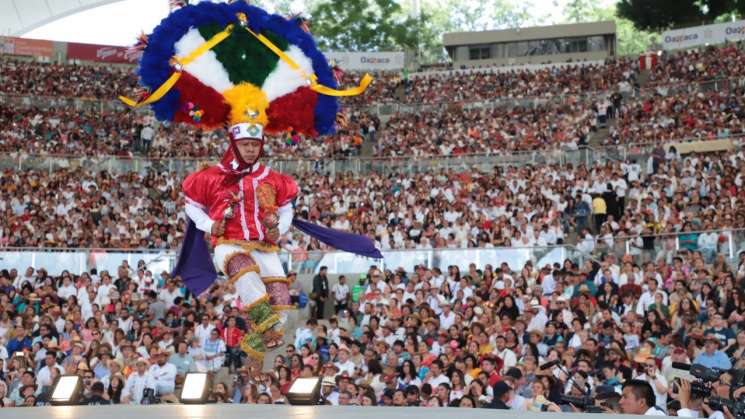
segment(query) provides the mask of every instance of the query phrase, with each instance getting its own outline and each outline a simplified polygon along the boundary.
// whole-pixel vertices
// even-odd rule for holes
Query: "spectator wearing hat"
[[[338,370],[337,375],[341,374],[346,373],[351,377],[355,372],[355,365],[350,358],[350,352],[349,348],[345,345],[340,345],[338,351],[338,355],[337,360],[334,364]]]
[[[709,334],[705,336],[705,349],[694,360],[694,364],[699,364],[709,368],[717,368],[723,370],[728,370],[733,367],[731,361],[723,351],[719,350],[720,340],[715,334]]]
[[[122,403],[137,404],[141,404],[148,390],[154,394],[156,390],[156,384],[155,380],[148,370],[148,364],[147,360],[143,358],[139,358],[136,362],[136,370],[128,377],[122,393]]]
[[[173,394],[175,390],[175,383],[177,374],[177,370],[176,366],[168,362],[169,354],[165,349],[156,348],[155,352],[152,355],[156,362],[149,368],[149,373],[152,377],[155,383],[156,396],[157,395],[162,397]]]
[[[339,393],[335,379],[332,377],[323,377],[321,385],[321,399],[324,404],[329,404],[333,406],[339,406]]]

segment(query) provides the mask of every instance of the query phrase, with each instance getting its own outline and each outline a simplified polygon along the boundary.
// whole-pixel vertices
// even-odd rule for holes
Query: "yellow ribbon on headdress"
[[[372,81],[373,77],[366,73],[363,77],[358,86],[350,89],[343,90],[339,90],[328,87],[318,83],[316,73],[309,75],[290,57],[281,50],[270,40],[262,34],[258,34],[253,31],[245,24],[245,29],[265,46],[273,52],[283,61],[294,70],[299,72],[305,78],[310,81],[312,90],[325,95],[338,97],[345,96],[355,96],[363,93]],[[239,13],[239,19],[245,23],[245,15]]]
[[[181,69],[224,40],[232,33],[233,24],[229,24],[223,31],[218,33],[184,57],[175,57],[171,60],[177,69],[167,80],[145,99],[138,102],[123,96],[118,97],[120,101],[133,108],[144,106],[160,100],[178,81],[182,73]],[[365,74],[357,87],[344,90],[340,90],[328,87],[317,82],[317,77],[315,73],[307,75],[295,61],[281,50],[272,42],[262,34],[257,34],[248,27],[246,15],[240,12],[237,16],[245,29],[289,66],[298,72],[310,82],[311,89],[321,94],[338,97],[359,95],[365,91],[373,79],[369,74]]]
[[[207,41],[192,51],[184,57],[174,57],[171,62],[177,65],[178,70],[173,73],[160,87],[149,96],[142,101],[138,102],[123,96],[118,97],[122,102],[133,108],[137,108],[146,105],[150,104],[159,100],[174,86],[179,79],[182,73],[181,68],[196,60],[201,55],[210,50],[225,39],[232,33],[233,26],[231,23],[222,31],[216,34]]]

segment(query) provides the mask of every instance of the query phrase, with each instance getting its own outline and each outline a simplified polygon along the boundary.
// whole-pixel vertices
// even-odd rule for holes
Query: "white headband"
[[[233,139],[251,138],[258,139],[263,139],[263,132],[264,128],[261,124],[253,123],[238,123],[230,127],[230,132]]]

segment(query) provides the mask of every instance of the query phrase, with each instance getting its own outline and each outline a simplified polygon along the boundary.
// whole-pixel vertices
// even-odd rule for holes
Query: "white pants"
[[[227,264],[232,256],[239,254],[249,254],[257,266],[258,273],[253,271],[245,272],[238,278],[234,282],[238,296],[239,296],[243,305],[249,305],[258,300],[267,296],[266,288],[261,278],[270,278],[285,277],[285,273],[277,252],[264,252],[257,250],[247,251],[240,246],[231,244],[220,244],[216,246],[214,253],[214,262],[218,269],[222,271],[227,275]]]

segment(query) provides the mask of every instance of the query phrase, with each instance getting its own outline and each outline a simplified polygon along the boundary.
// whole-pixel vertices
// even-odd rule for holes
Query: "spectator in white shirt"
[[[66,300],[71,296],[75,296],[77,293],[77,289],[73,283],[71,277],[65,275],[63,279],[63,284],[58,288],[57,294],[61,299]]]
[[[177,288],[175,283],[173,280],[169,280],[167,284],[166,288],[162,289],[159,294],[159,299],[164,302],[167,310],[174,306],[176,298],[183,297],[182,289]]]
[[[638,315],[643,316],[650,305],[655,304],[655,296],[658,292],[662,294],[664,304],[667,305],[667,294],[663,292],[658,291],[657,286],[657,280],[653,277],[647,277],[647,289],[640,297],[637,306],[636,311]]]
[[[666,416],[665,413],[659,410],[655,407],[656,399],[654,392],[650,384],[645,381],[635,380],[629,380],[623,385],[622,396],[619,403],[620,404],[622,413],[649,416]]]
[[[338,313],[343,310],[346,310],[348,302],[350,291],[348,286],[346,283],[346,278],[344,275],[340,275],[338,280],[339,282],[332,287],[332,292],[334,297],[335,303],[335,313],[339,314]]]
[[[53,376],[52,370],[57,369],[58,373],[61,374],[63,370],[56,362],[56,353],[52,350],[48,350],[45,355],[44,361],[45,365],[38,371],[36,379],[38,385],[43,387],[53,385],[52,380]]]
[[[425,377],[425,382],[430,384],[433,389],[437,388],[441,384],[445,383],[449,385],[451,380],[443,373],[444,365],[440,359],[433,360],[431,365],[430,370]]]
[[[201,323],[195,327],[194,336],[199,338],[201,346],[203,347],[205,342],[209,339],[212,331],[215,327],[210,321],[210,317],[206,314],[204,314],[201,319]]]
[[[224,342],[220,337],[217,329],[213,329],[210,333],[210,338],[205,341],[203,348],[207,365],[209,371],[218,371],[223,365],[225,358],[226,346]]]
[[[113,284],[110,276],[107,275],[103,277],[103,282],[99,286],[96,295],[95,299],[95,303],[102,307],[110,303],[110,291],[117,289]]]
[[[455,322],[456,318],[455,314],[450,309],[450,303],[446,301],[440,303],[440,307],[442,308],[442,312],[439,316],[440,322],[440,327],[446,330],[450,328]]]
[[[350,377],[354,376],[355,370],[355,365],[349,358],[349,348],[345,345],[340,345],[338,351],[338,361],[334,363],[338,370],[337,375],[347,372]]]
[[[156,394],[159,396],[163,396],[173,394],[175,390],[175,381],[177,373],[177,369],[176,366],[168,362],[169,353],[162,349],[156,349],[156,352],[151,355],[156,359],[156,363],[150,367],[149,373],[150,373],[154,380],[156,385]]]
[[[129,375],[122,392],[122,404],[141,404],[146,389],[152,390],[154,393],[156,389],[156,382],[148,370],[147,361],[143,358],[139,358],[136,363],[136,371]]]
[[[656,365],[655,359],[649,356],[644,363],[644,373],[634,378],[637,380],[648,382],[652,388],[655,396],[655,405],[661,407],[665,407],[667,403],[667,399],[668,383],[664,376],[659,370]]]

